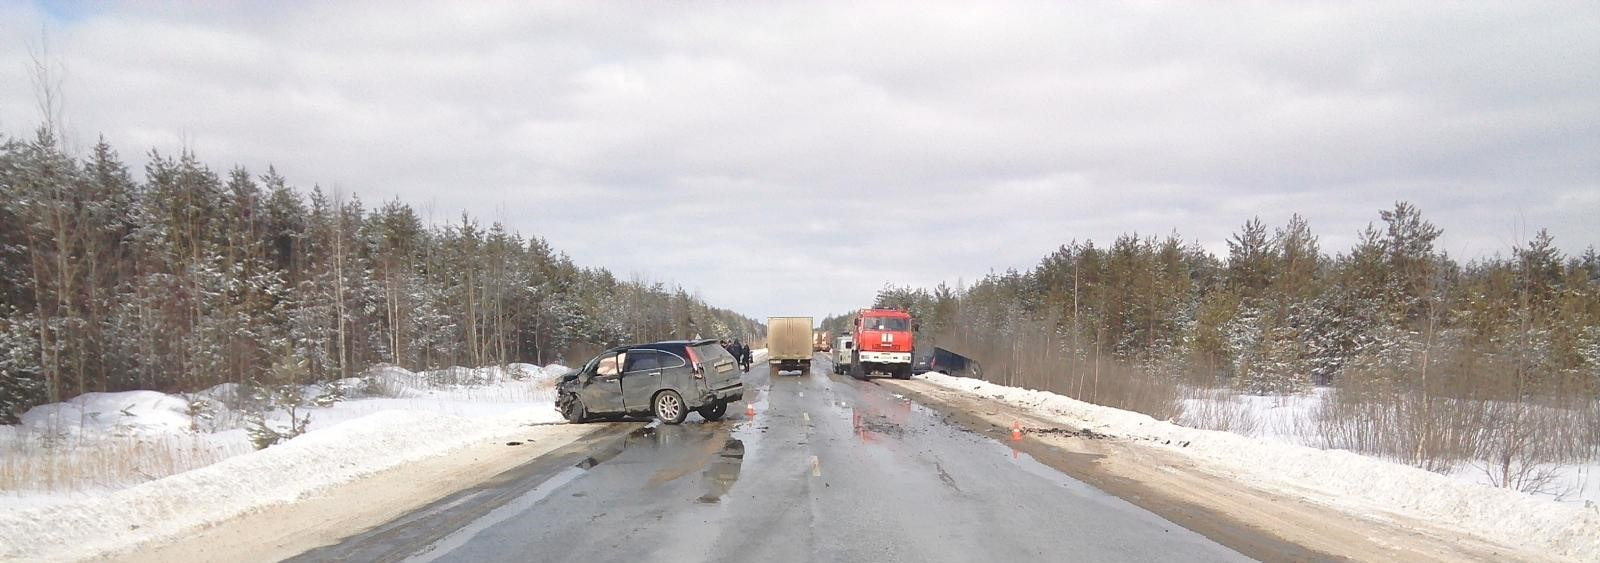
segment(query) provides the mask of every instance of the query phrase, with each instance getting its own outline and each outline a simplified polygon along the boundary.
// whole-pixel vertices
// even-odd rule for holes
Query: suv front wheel
[[[680,395],[676,391],[667,390],[658,394],[653,403],[655,416],[665,424],[674,425],[681,423],[687,415],[687,409]]]
[[[564,418],[570,422],[578,423],[584,422],[589,418],[585,407],[577,396],[573,395],[563,396],[560,411]]]

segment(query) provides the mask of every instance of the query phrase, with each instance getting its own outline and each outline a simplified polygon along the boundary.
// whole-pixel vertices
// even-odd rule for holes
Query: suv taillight
[[[699,361],[695,352],[692,347],[686,347],[685,349],[691,366],[693,375],[696,379],[700,379],[704,377],[704,370]]]

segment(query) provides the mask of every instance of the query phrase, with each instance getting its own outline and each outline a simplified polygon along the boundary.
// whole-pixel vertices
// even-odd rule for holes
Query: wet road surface
[[[830,365],[818,361],[810,374],[769,377],[760,365],[744,378],[757,415],[747,418],[743,404],[733,405],[723,422],[704,422],[696,414],[679,427],[637,423],[602,425],[588,438],[381,527],[296,558],[302,561],[572,561],[585,563],[635,561],[1238,561],[1246,558],[1210,540],[1044,466],[1000,443],[945,422],[939,415],[877,384],[829,375]]]

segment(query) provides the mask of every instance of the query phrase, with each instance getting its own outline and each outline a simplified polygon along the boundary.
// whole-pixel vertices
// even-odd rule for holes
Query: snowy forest
[[[936,344],[983,361],[986,380],[1051,391],[1098,404],[1139,411],[1164,419],[1194,420],[1181,400],[1207,388],[1256,395],[1300,394],[1321,386],[1335,391],[1311,422],[1323,445],[1379,454],[1427,468],[1444,471],[1465,460],[1490,460],[1502,486],[1534,487],[1536,465],[1593,459],[1600,440],[1600,258],[1592,246],[1576,257],[1562,253],[1542,229],[1504,254],[1460,264],[1434,245],[1442,232],[1413,205],[1402,202],[1380,212],[1347,252],[1325,253],[1307,222],[1297,215],[1276,229],[1250,218],[1229,238],[1227,257],[1219,258],[1174,234],[1164,237],[1121,236],[1105,248],[1088,241],[1065,244],[1029,271],[994,273],[966,287],[885,287],[873,305],[905,309],[920,319],[923,347]],[[1222,412],[1196,425],[1228,430],[1230,413]],[[824,328],[843,330],[843,316],[824,319]]]
[[[603,347],[630,341],[699,337],[759,338],[764,328],[755,321],[709,305],[683,288],[637,280],[620,280],[604,268],[578,266],[539,237],[521,235],[498,223],[485,226],[466,213],[438,225],[397,199],[368,209],[360,199],[315,187],[303,193],[272,168],[259,174],[237,167],[219,175],[187,150],[176,156],[150,151],[141,182],[103,138],[83,157],[69,154],[47,126],[28,138],[0,138],[0,424],[11,423],[30,406],[56,402],[87,392],[133,390],[190,391],[228,382],[256,385],[302,384],[358,375],[375,364],[386,363],[414,370],[523,362],[582,361]]]

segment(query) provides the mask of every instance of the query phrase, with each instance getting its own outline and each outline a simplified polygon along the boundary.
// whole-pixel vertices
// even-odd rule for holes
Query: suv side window
[[[615,376],[621,373],[621,367],[628,357],[629,353],[625,351],[614,354],[610,354],[602,358],[597,365],[596,375],[601,376]]]
[[[623,372],[628,373],[640,371],[655,370],[660,368],[659,356],[657,352],[652,350],[632,350],[628,355],[626,366]]]
[[[681,367],[687,364],[686,360],[680,356],[672,352],[660,351],[658,356],[661,369],[668,369]]]

